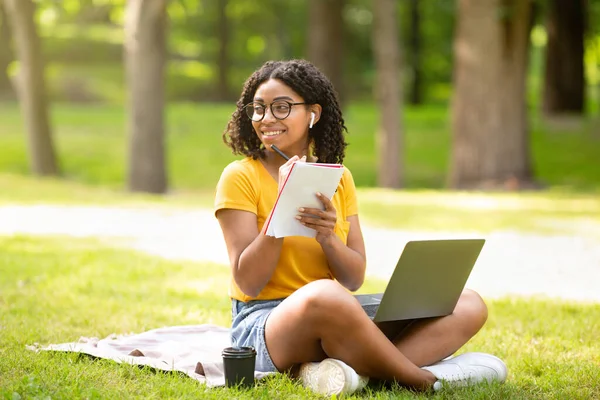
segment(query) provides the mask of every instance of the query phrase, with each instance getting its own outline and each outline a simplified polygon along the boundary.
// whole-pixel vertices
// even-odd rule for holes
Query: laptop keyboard
[[[370,318],[373,319],[375,316],[379,307],[379,304],[362,304],[362,307]]]

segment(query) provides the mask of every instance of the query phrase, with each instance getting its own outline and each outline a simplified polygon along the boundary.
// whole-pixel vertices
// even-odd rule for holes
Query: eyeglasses
[[[302,105],[307,103],[302,102],[294,103],[287,101],[282,100],[278,101],[272,102],[269,106],[271,113],[276,119],[281,120],[286,119],[290,115],[292,107],[296,105]],[[257,122],[262,121],[266,114],[267,105],[263,103],[257,102],[253,102],[244,106],[246,113],[251,120]]]

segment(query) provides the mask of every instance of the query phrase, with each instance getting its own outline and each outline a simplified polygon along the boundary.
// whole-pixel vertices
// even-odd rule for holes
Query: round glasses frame
[[[295,103],[283,100],[279,100],[271,103],[267,106],[270,110],[273,117],[279,120],[283,120],[287,118],[290,114],[293,106],[298,105],[303,105],[308,103],[302,102],[297,102]],[[266,114],[267,105],[263,103],[257,102],[251,102],[244,106],[246,114],[251,120],[255,122],[259,122],[263,120]],[[283,105],[287,106],[287,111],[282,113],[282,110],[277,110],[276,106],[281,106]],[[262,109],[262,114],[255,113],[257,109]]]

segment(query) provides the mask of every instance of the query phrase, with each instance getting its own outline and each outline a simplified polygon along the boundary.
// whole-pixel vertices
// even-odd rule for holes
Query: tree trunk
[[[8,67],[13,60],[13,56],[10,45],[11,41],[11,34],[7,16],[3,3],[0,1],[0,99],[10,99],[14,98],[14,91],[7,71]]]
[[[130,134],[128,184],[129,190],[153,193],[164,193],[167,189],[167,180],[165,164],[164,102],[165,104],[164,74],[166,55],[166,25],[167,21],[166,6],[167,0],[128,0],[126,8],[125,31],[125,55],[129,96],[129,105],[128,126]]]
[[[337,92],[341,103],[344,99],[344,86],[342,70],[343,60],[344,25],[343,20],[343,14],[344,0],[309,0],[308,27],[308,59],[316,65],[332,82]]]
[[[400,75],[400,47],[397,11],[397,0],[374,0],[373,34],[372,38],[376,71],[375,94],[380,112],[380,120],[377,135],[378,173],[378,186],[392,188],[400,188],[403,184],[403,170],[401,160],[403,150],[401,130],[402,90]]]
[[[585,0],[550,0],[546,24],[548,38],[546,49],[543,100],[543,110],[546,115],[566,113],[583,113],[585,97],[584,55]]]
[[[12,35],[15,39],[17,56],[20,62],[20,70],[16,86],[27,133],[29,158],[31,171],[37,175],[58,175],[58,168],[52,138],[52,134],[48,114],[48,107],[46,95],[44,75],[44,64],[41,52],[41,45],[35,23],[35,6],[31,0],[4,0],[7,15],[12,27]]]
[[[453,146],[449,182],[453,188],[502,188],[513,189],[529,186],[531,182],[531,172],[525,91],[525,86],[528,58],[531,0],[458,0],[458,18],[454,42],[455,61],[454,80],[455,91],[452,108]]]
[[[226,9],[228,0],[218,0],[218,28],[217,26],[219,44],[218,63],[217,62],[218,70],[218,80],[217,95],[220,100],[225,101],[232,100],[229,91],[228,79],[229,71],[229,29],[228,18],[226,14]]]
[[[422,103],[422,74],[421,51],[421,31],[420,33],[421,18],[419,6],[419,0],[410,0],[410,22],[410,36],[409,40],[410,46],[412,78],[409,97],[410,104],[414,105],[418,105]]]

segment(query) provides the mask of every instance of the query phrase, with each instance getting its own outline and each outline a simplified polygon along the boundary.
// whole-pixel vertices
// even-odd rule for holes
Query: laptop
[[[420,318],[437,317],[451,314],[455,307],[484,244],[485,239],[451,239],[442,240],[409,241],[405,246],[384,292],[376,294],[363,294],[355,296],[359,301],[371,319],[376,322],[411,320]]]

